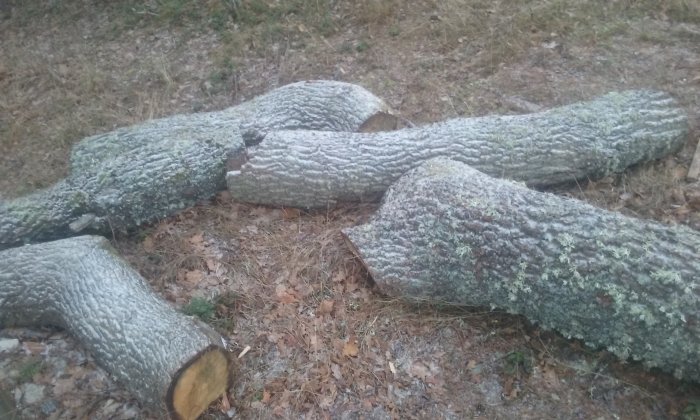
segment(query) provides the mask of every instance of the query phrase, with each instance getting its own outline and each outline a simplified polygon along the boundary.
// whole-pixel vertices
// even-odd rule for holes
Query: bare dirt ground
[[[405,119],[417,124],[459,116],[521,113],[587,99],[612,90],[652,88],[670,91],[687,111],[692,126],[686,147],[672,157],[605,179],[559,188],[556,192],[634,216],[700,228],[700,185],[685,178],[700,133],[700,3],[692,0],[630,1],[557,0],[291,1],[256,0],[199,2],[179,0],[122,1],[56,0],[42,2],[0,1],[0,197],[13,197],[55,182],[66,174],[69,146],[85,136],[161,116],[225,108],[285,83],[306,79],[336,79],[360,84],[384,99]],[[232,340],[237,352],[249,345],[251,350],[238,360],[236,380],[228,395],[210,409],[204,418],[534,418],[637,419],[700,418],[700,386],[622,360],[543,330],[519,317],[471,308],[416,306],[383,298],[344,244],[338,230],[365,220],[376,206],[345,207],[317,213],[259,207],[234,202],[226,194],[133,234],[112,238],[115,246],[165,298],[189,313],[200,315]],[[19,346],[0,352],[0,418],[161,418],[157,413],[147,413],[91,361],[80,345],[60,330],[0,329],[0,341],[17,337]]]

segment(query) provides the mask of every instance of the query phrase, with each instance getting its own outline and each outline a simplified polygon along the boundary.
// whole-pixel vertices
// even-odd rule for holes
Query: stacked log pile
[[[700,381],[700,262],[700,233],[631,218],[530,189],[603,176],[673,153],[684,143],[688,130],[686,115],[667,94],[645,90],[612,93],[594,100],[527,115],[455,119],[416,128],[372,133],[352,132],[395,129],[395,121],[385,103],[362,88],[345,83],[318,81],[294,83],[224,111],[164,118],[85,139],[73,148],[70,176],[46,190],[0,204],[0,284],[0,327],[54,325],[68,329],[95,357],[98,362],[146,404],[164,410],[176,418],[196,418],[232,381],[225,340],[211,329],[179,314],[149,289],[143,279],[120,259],[105,239],[84,233],[126,231],[177,212],[227,187],[238,200],[278,206],[321,208],[344,202],[383,199],[380,210],[367,224],[343,230],[349,244],[385,293],[415,300],[502,308],[596,346],[604,346],[623,358],[631,357],[689,379]]]

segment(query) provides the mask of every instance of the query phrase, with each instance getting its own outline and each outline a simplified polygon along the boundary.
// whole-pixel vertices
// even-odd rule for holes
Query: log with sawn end
[[[144,404],[159,414],[168,412],[175,419],[195,419],[215,400],[227,391],[231,378],[230,359],[222,337],[208,326],[178,312],[154,293],[141,276],[119,257],[106,239],[98,236],[82,236],[45,243],[18,247],[0,252],[0,328],[19,326],[55,326],[64,328],[82,344],[102,367]]]

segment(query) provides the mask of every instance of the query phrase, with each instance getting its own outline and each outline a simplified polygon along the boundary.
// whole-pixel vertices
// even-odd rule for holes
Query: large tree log
[[[228,172],[228,187],[234,197],[247,202],[308,208],[323,207],[342,201],[370,200],[378,197],[403,173],[430,158],[444,156],[466,163],[490,175],[523,181],[534,187],[570,182],[580,179],[601,177],[614,172],[619,172],[631,165],[661,157],[674,151],[684,143],[688,128],[686,115],[667,94],[649,91],[630,91],[621,93],[611,93],[594,100],[527,115],[453,119],[417,128],[375,133],[329,133],[294,131],[270,132],[259,145],[248,149],[249,160],[239,170]]]
[[[602,210],[580,202],[530,190],[513,182],[492,178],[462,163],[439,158],[427,162],[402,177],[387,193],[379,211],[367,224],[343,230],[377,285],[386,293],[417,300],[501,308],[596,346],[604,346],[622,358],[630,357],[688,379],[700,381],[700,233],[684,227],[671,227]]]
[[[83,236],[40,244],[24,246],[0,252],[0,327],[52,325],[68,329],[94,357],[96,361],[143,402],[161,412],[169,412],[174,418],[193,419],[203,412],[211,402],[225,393],[230,380],[229,361],[221,336],[206,326],[180,314],[151,291],[141,276],[116,255],[105,238],[94,236]]]
[[[142,223],[172,214],[224,189],[227,163],[236,168],[235,160],[243,154],[246,133],[260,134],[272,129],[357,130],[374,116],[388,111],[387,105],[362,87],[345,83],[328,81],[297,82],[278,89],[250,101],[222,111],[169,117],[87,138],[76,145],[72,151],[70,176],[53,187],[12,201],[0,202],[0,249],[24,243],[73,236],[79,233],[129,229]]]

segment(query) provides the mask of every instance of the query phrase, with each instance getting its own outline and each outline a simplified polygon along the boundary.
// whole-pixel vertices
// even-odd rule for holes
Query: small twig
[[[239,359],[240,359],[251,350],[251,346],[247,345],[239,354],[237,357]]]

